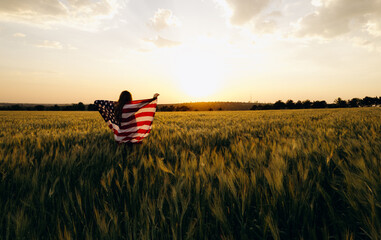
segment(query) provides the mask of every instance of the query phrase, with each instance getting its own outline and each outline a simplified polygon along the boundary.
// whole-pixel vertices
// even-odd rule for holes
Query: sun
[[[208,97],[217,92],[217,91],[221,86],[223,75],[223,65],[221,60],[215,55],[210,52],[198,50],[198,49],[191,48],[182,51],[177,54],[175,64],[175,78],[183,92],[194,99],[200,100],[200,99]]]

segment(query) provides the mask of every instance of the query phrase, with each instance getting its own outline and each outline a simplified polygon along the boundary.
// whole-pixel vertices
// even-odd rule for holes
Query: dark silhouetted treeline
[[[189,107],[185,106],[178,106],[170,105],[166,105],[160,106],[160,104],[157,108],[157,111],[169,112],[170,111],[190,111],[191,109]]]
[[[233,110],[248,110],[252,107],[253,103],[243,102],[188,102],[188,103],[166,104],[159,104],[158,107],[158,111],[212,111]]]
[[[377,106],[381,106],[381,97],[369,97],[367,96],[361,99],[359,98],[353,98],[349,100],[345,100],[338,98],[332,103],[329,104],[325,101],[312,101],[308,100],[302,101],[297,101],[289,100],[285,102],[279,100],[274,103],[259,103],[237,102],[199,102],[175,104],[158,104],[157,111],[167,112],[176,111],[210,111],[233,110],[263,110],[286,109],[308,109],[331,108],[365,107]],[[97,111],[97,107],[93,104],[84,104],[80,102],[76,104],[66,105],[46,105],[38,104],[40,105],[32,104],[5,104],[7,103],[0,104],[0,110],[13,110],[20,111],[24,110],[33,111]]]
[[[358,98],[353,98],[349,100],[345,100],[338,98],[331,104],[327,104],[327,102],[323,100],[324,101],[313,101],[307,100],[294,102],[293,100],[289,100],[285,102],[279,100],[273,104],[254,104],[250,110],[266,110],[289,109],[308,109],[331,108],[337,108],[360,107],[364,107],[381,106],[381,97],[369,97],[367,96],[362,99]]]
[[[38,104],[40,105],[26,104],[8,104],[1,106],[0,105],[0,110],[9,110],[24,111],[22,110],[31,111],[95,111],[98,109],[97,108],[94,104],[90,104],[86,105],[81,102],[77,103],[79,104],[63,105],[46,105]]]

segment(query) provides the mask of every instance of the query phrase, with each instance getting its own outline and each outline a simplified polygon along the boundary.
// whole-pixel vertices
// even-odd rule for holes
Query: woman
[[[120,118],[121,120],[123,106],[127,103],[131,102],[132,100],[132,96],[130,92],[126,90],[124,91],[121,92],[121,93],[118,101],[114,103],[114,109],[115,117],[118,122],[120,122]],[[157,94],[156,92],[153,97],[155,99],[159,96],[158,92]]]
[[[125,90],[126,91],[122,91],[121,93],[118,101],[114,103],[114,109],[115,117],[118,123],[119,123],[122,115],[122,109],[125,104],[132,101],[132,96],[130,92]]]
[[[156,110],[157,104],[157,98],[160,94],[155,93],[152,99],[132,100],[131,92],[123,91],[120,95],[118,102],[103,100],[98,100],[94,101],[94,105],[98,106],[98,110],[105,121],[113,132],[115,140],[119,143],[140,143],[150,133]]]

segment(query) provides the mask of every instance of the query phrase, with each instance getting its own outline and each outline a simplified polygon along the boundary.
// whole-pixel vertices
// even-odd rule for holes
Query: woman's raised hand
[[[155,93],[153,97],[154,98],[156,98],[160,95],[157,93]]]

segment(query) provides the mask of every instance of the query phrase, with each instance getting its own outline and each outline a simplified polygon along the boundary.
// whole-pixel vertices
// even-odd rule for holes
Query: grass
[[[152,133],[143,144],[130,147],[116,144],[110,131],[97,112],[0,112],[0,239],[7,239],[364,239],[381,239],[381,110],[376,108],[346,109],[269,111],[157,113]]]

